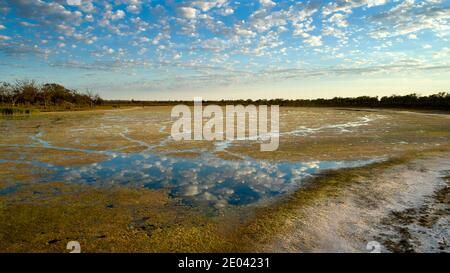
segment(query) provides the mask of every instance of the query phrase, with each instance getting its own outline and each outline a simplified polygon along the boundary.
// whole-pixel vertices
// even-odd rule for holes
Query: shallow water
[[[217,206],[252,204],[285,194],[302,186],[307,178],[319,172],[333,169],[363,166],[388,157],[389,152],[405,148],[398,145],[399,141],[411,142],[411,137],[418,144],[417,134],[410,134],[410,127],[417,127],[417,120],[405,120],[401,123],[406,133],[396,133],[393,137],[388,133],[399,123],[397,117],[378,113],[359,113],[328,109],[281,109],[280,150],[268,158],[255,159],[262,155],[246,148],[245,141],[224,141],[212,143],[188,143],[184,146],[171,140],[170,134],[170,107],[127,111],[119,111],[91,114],[87,113],[59,114],[30,118],[4,119],[1,124],[5,129],[5,135],[0,138],[0,148],[3,152],[0,156],[0,162],[27,163],[45,170],[44,175],[36,175],[33,179],[38,182],[60,181],[105,186],[118,185],[137,188],[167,189],[171,196],[178,197],[187,202],[194,202]],[[60,164],[62,159],[78,158],[74,164]],[[442,121],[429,118],[430,126],[442,126]],[[177,152],[192,153],[190,158],[176,156]],[[447,139],[436,137],[432,140],[442,142]],[[2,190],[0,194],[9,194],[13,190]],[[86,161],[95,155],[102,159]],[[234,161],[220,154],[229,154]],[[426,143],[430,142],[430,138],[425,138]],[[313,160],[321,158],[326,160]]]
[[[211,205],[217,207],[252,204],[285,194],[302,186],[307,178],[319,172],[333,169],[355,167],[369,164],[381,158],[369,160],[339,161],[335,160],[321,161],[256,159],[247,155],[230,152],[230,148],[245,142],[241,140],[215,142],[211,149],[208,145],[179,148],[175,146],[168,132],[171,124],[169,108],[150,111],[109,112],[95,115],[76,114],[70,115],[61,114],[38,117],[31,119],[24,118],[8,120],[4,124],[11,135],[3,138],[0,147],[19,150],[5,153],[6,157],[0,157],[0,162],[25,163],[46,170],[43,175],[36,175],[34,181],[38,182],[61,181],[75,183],[84,183],[105,187],[116,185],[138,188],[166,189],[171,196],[181,198],[184,202]],[[304,120],[282,129],[279,135],[305,135],[305,130],[319,133],[325,130],[337,134],[352,133],[348,130],[364,127],[380,117],[379,115],[345,115],[336,119],[332,114],[330,120],[326,119],[316,124],[318,117],[323,118],[323,112],[318,116],[306,111]],[[91,164],[80,161],[81,164],[70,164],[62,166],[52,159],[48,160],[45,155],[46,151],[56,159],[70,158],[66,153],[77,152],[87,155],[102,155],[107,158]],[[303,111],[282,110],[283,120],[291,121]],[[43,160],[35,154],[12,158],[25,149],[39,149],[39,156],[43,156]],[[172,153],[181,151],[195,153],[197,157],[178,157]],[[231,160],[218,156],[218,152],[229,153],[235,160]],[[123,152],[130,147],[142,147],[137,151]],[[14,193],[13,189],[0,191],[0,194]],[[105,141],[112,145],[106,146]],[[311,123],[309,127],[302,126]]]
[[[16,161],[0,160],[0,162],[28,163],[48,170],[48,174],[38,179],[39,182],[52,181],[61,181],[77,183],[86,183],[101,186],[119,185],[139,188],[168,189],[171,196],[182,198],[186,202],[203,203],[220,207],[227,205],[240,205],[249,204],[287,193],[301,186],[306,178],[321,171],[340,168],[356,167],[372,163],[377,160],[340,161],[280,162],[265,161],[248,158],[241,160],[227,160],[219,158],[209,152],[195,158],[190,158],[144,153],[120,154],[114,153],[111,159],[88,165],[64,167],[36,161]]]

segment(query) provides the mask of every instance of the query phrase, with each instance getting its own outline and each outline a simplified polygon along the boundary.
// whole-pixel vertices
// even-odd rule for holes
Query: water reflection
[[[365,165],[373,162],[376,160],[354,161],[323,161],[301,162],[282,162],[262,161],[249,158],[242,160],[226,160],[218,158],[212,154],[205,154],[196,158],[186,158],[140,153],[119,155],[106,161],[85,166],[77,167],[51,167],[53,172],[45,180],[54,180],[85,183],[103,186],[116,185],[156,189],[168,189],[171,196],[182,198],[185,202],[202,202],[219,207],[229,204],[234,205],[240,205],[253,203],[265,198],[271,197],[286,193],[301,186],[305,178],[319,171],[341,168],[355,167]]]

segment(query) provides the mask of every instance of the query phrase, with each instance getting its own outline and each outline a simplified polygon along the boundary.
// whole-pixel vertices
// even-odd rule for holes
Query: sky
[[[82,0],[0,0],[0,81],[13,81],[17,79],[34,79],[41,83],[56,82],[83,92],[89,89],[108,99],[140,99],[151,100],[204,98],[209,99],[308,98],[369,95],[374,96],[415,93],[426,95],[439,92],[450,92],[450,0],[390,0],[286,1],[264,0],[251,1],[215,0],[204,1]]]

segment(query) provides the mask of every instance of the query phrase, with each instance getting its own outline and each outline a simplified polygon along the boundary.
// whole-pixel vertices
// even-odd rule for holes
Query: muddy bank
[[[450,175],[449,171],[445,171],[442,179],[446,182],[430,196],[427,196],[422,204],[418,207],[407,208],[402,210],[397,210],[390,212],[388,216],[382,219],[381,224],[382,225],[380,234],[376,237],[384,246],[388,251],[397,252],[450,252]]]
[[[344,182],[339,186],[325,185],[326,190],[316,190],[311,198],[300,193],[292,201],[291,211],[285,211],[283,215],[286,219],[278,224],[284,227],[277,231],[277,235],[252,246],[260,251],[281,252],[367,252],[367,242],[376,241],[380,243],[382,252],[450,252],[449,235],[450,225],[449,178],[448,173],[450,169],[450,153],[444,153],[404,162],[382,163],[372,168],[364,168],[349,171],[341,177],[334,175],[325,179],[333,184],[336,179]]]

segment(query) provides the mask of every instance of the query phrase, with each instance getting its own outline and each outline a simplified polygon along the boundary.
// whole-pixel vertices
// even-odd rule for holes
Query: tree
[[[16,91],[18,95],[18,101],[24,104],[34,104],[37,102],[39,94],[39,88],[34,80],[16,80],[15,87]]]
[[[21,91],[19,87],[15,85],[14,86],[8,83],[6,87],[6,92],[8,100],[11,103],[12,107],[16,106],[17,101],[19,100],[20,93]]]
[[[88,89],[86,91],[86,96],[88,97],[90,106],[92,109],[96,95],[92,90]]]
[[[41,96],[44,103],[44,108],[47,109],[47,108],[51,102],[52,98],[52,95],[54,92],[53,88],[54,89],[52,84],[44,84],[41,89]]]
[[[0,82],[0,101],[2,104],[8,102],[9,100],[9,84],[5,82]]]

